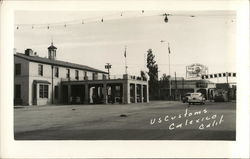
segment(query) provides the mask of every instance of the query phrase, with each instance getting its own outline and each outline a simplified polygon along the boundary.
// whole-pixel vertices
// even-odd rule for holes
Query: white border
[[[181,0],[175,1],[171,0],[165,1],[142,0],[134,1],[126,1],[122,0],[116,1],[102,1],[97,1],[48,1],[44,2],[40,1],[4,1],[1,6],[1,37],[0,76],[1,92],[0,96],[1,108],[0,112],[1,124],[1,136],[0,140],[1,144],[0,158],[36,158],[47,157],[60,158],[99,157],[103,158],[108,157],[112,158],[123,157],[156,157],[160,158],[165,157],[188,157],[211,158],[215,157],[234,158],[249,158],[249,38],[249,5],[247,0],[220,0],[216,1],[212,0],[193,1],[187,0]],[[238,12],[237,21],[237,78],[238,86],[237,94],[238,98],[237,105],[237,142],[229,141],[13,141],[13,101],[12,97],[13,93],[13,67],[14,25],[14,10],[50,10],[141,10],[167,10],[176,11],[215,10],[234,10]]]

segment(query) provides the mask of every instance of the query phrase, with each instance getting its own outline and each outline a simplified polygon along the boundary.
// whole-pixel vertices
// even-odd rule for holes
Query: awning
[[[44,80],[35,80],[33,81],[35,84],[39,83],[48,84],[52,84],[48,81]]]

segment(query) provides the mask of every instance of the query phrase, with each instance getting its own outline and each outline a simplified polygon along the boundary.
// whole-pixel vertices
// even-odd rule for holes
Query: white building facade
[[[56,48],[52,43],[48,50],[49,58],[43,58],[38,56],[30,49],[25,50],[25,54],[19,53],[14,54],[14,104],[19,105],[38,105],[55,104],[59,104],[62,99],[61,92],[61,81],[66,79],[67,80],[85,80],[104,79],[107,77],[107,73],[103,71],[92,68],[87,66],[70,63],[56,60]]]
[[[124,75],[123,78],[115,79],[108,79],[108,73],[88,66],[71,63],[63,61],[56,60],[56,52],[57,48],[52,43],[50,47],[48,47],[48,58],[43,58],[38,56],[30,49],[26,49],[24,54],[22,53],[18,53],[14,54],[14,105],[39,105],[62,104],[75,104],[104,103],[104,104],[117,102],[127,104],[141,102],[149,102],[148,95],[148,83],[147,79],[139,77]]]

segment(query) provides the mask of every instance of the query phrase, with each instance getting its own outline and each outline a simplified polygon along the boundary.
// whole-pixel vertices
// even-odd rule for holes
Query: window
[[[94,72],[92,75],[93,76],[93,80],[97,80],[97,73]]]
[[[55,67],[55,77],[59,77],[59,68],[57,67]]]
[[[88,79],[87,74],[86,70],[85,72],[84,70],[84,80],[87,80]]]
[[[79,71],[77,70],[75,70],[75,79],[77,79],[78,81],[79,77]]]
[[[198,88],[207,88],[208,87],[208,83],[198,82],[196,84],[197,89]]]
[[[15,64],[15,75],[21,75],[21,64]]]
[[[38,67],[38,74],[42,76],[43,76],[43,65],[39,64]]]
[[[55,99],[58,99],[58,86],[55,86],[54,92],[55,94]]]
[[[48,85],[46,85],[40,84],[39,87],[39,97],[42,98],[48,98]]]
[[[67,69],[67,72],[66,77],[69,78],[70,78],[70,69]]]
[[[107,79],[106,75],[104,74],[102,74],[102,78],[103,80]]]
[[[14,89],[16,90],[14,90],[15,96],[16,99],[21,98],[21,85],[20,84],[16,84]]]

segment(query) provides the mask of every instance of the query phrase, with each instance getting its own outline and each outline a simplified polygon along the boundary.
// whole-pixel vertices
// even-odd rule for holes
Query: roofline
[[[59,64],[52,64],[48,62],[43,62],[36,60],[32,59],[28,59],[24,57],[20,56],[19,56],[16,54],[14,54],[14,56],[24,59],[28,61],[30,61],[34,62],[47,64],[57,66],[59,66],[71,68],[83,70],[95,72],[108,74],[109,73],[99,70],[101,71],[96,70],[84,69],[76,67],[71,66],[67,66]],[[63,62],[65,62],[64,60]]]

